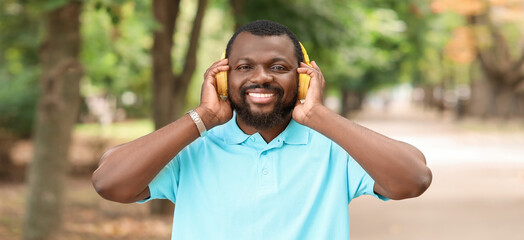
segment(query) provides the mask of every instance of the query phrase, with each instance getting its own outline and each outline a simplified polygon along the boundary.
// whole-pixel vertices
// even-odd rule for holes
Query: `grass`
[[[86,136],[90,136],[97,137],[118,139],[127,140],[132,140],[147,134],[154,130],[154,126],[152,121],[147,119],[140,119],[136,120],[129,120],[127,121],[114,123],[106,126],[103,126],[97,123],[79,124],[76,125],[74,130],[75,134]]]

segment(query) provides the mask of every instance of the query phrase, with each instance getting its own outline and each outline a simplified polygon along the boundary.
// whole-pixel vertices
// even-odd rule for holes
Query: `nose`
[[[262,85],[265,83],[270,82],[274,79],[273,78],[272,76],[268,71],[268,70],[261,66],[257,67],[256,67],[251,76],[250,80],[252,83],[256,83]]]

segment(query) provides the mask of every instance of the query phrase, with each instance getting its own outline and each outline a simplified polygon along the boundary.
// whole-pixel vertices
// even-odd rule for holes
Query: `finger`
[[[303,62],[301,62],[300,65],[300,67],[304,68],[308,68],[315,69],[313,67]]]
[[[317,65],[315,61],[312,61],[311,63],[314,69],[316,69],[318,71],[320,76],[321,76],[322,88],[324,88],[325,84],[325,80],[323,76],[322,72],[318,65]]]
[[[227,65],[228,63],[228,59],[226,58],[227,59],[222,59],[211,64],[209,68],[207,69],[211,69],[214,68],[218,66]]]
[[[308,74],[312,79],[321,76],[320,72],[315,69],[312,67],[304,63],[301,63],[301,67],[297,68],[297,72],[301,74]]]
[[[208,69],[205,74],[204,79],[201,90],[201,101],[202,101],[209,96],[213,99],[215,98],[219,98],[217,91],[217,82],[216,75],[220,72],[224,71],[228,72],[229,66],[227,65],[216,65],[213,67],[208,68]],[[227,62],[228,61],[223,61],[222,60],[222,64]]]
[[[315,69],[308,65],[304,63],[301,63],[301,65],[298,69],[297,67],[297,72],[302,73],[300,74],[305,74],[303,73],[310,75],[314,73],[315,71]]]
[[[216,80],[215,76],[220,72],[227,71],[229,70],[229,66],[227,65],[224,65],[220,66],[208,69],[205,74],[204,76],[205,80],[208,79],[210,80],[214,79]]]
[[[211,67],[215,67],[215,66],[228,64],[228,58],[224,58],[224,59],[219,60],[215,62],[211,65]]]
[[[312,66],[310,66],[304,63],[301,63],[301,67],[297,69],[297,72],[304,74],[308,74],[311,78],[311,80],[309,84],[308,94],[306,95],[306,99],[310,96],[314,95],[318,97],[321,97],[321,92],[325,85],[325,81],[323,76],[318,65],[317,66],[315,62],[312,62]]]
[[[311,63],[312,67],[318,70],[319,72],[320,70],[320,69],[316,63],[317,62],[313,61]]]
[[[207,75],[210,71],[211,70],[219,66],[224,66],[228,64],[228,59],[226,58],[227,59],[222,59],[213,63],[206,71],[204,74],[205,75]]]
[[[321,69],[319,68],[315,61],[312,61],[311,64],[312,64],[312,68],[319,72],[320,75],[323,76]]]
[[[216,67],[211,70],[211,74],[216,74],[223,71],[227,71],[229,70],[229,66],[227,65],[224,65]]]
[[[317,65],[316,69],[312,64],[311,66],[302,62],[300,67],[297,70],[301,68],[308,69],[309,69],[314,73],[316,72],[315,76],[316,75],[323,78],[319,68],[318,67]],[[305,72],[301,72],[299,73],[303,73]],[[313,77],[312,75],[311,77]]]

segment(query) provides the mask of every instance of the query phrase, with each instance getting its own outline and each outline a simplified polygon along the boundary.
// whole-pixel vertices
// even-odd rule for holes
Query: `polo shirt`
[[[364,194],[371,195],[383,200],[388,199],[373,192],[374,181],[352,157],[336,143],[319,133],[292,120],[284,131],[269,143],[266,143],[259,133],[247,135],[238,126],[234,118],[225,124],[211,129],[205,137],[201,137],[183,149],[154,179],[149,185],[151,197],[141,202],[153,199],[168,199],[176,204],[171,239],[292,239],[349,239],[349,221],[348,204],[352,199]]]

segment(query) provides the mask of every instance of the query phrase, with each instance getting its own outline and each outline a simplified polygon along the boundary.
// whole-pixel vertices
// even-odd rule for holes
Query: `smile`
[[[267,98],[271,97],[275,95],[274,93],[248,93],[249,96],[257,98]]]

